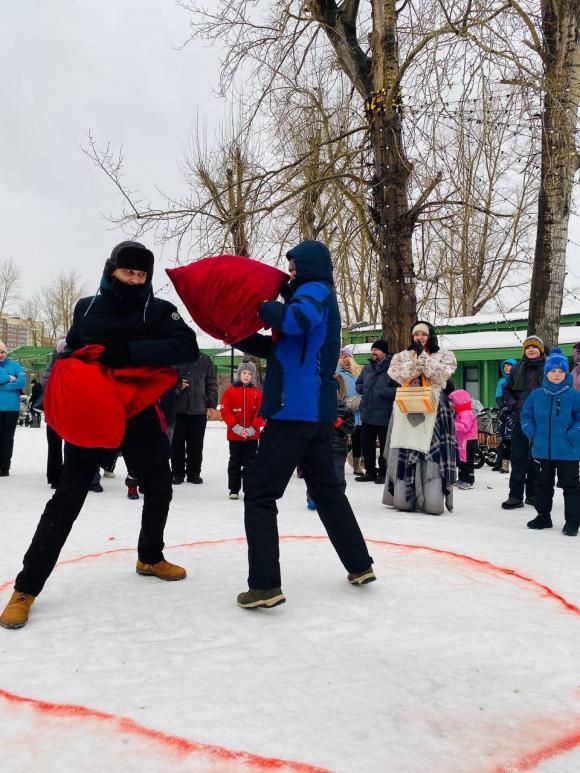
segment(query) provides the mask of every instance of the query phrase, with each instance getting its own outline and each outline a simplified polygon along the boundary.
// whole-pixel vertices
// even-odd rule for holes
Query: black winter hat
[[[143,271],[147,272],[147,282],[151,282],[154,268],[154,255],[150,250],[140,243],[133,241],[123,241],[115,246],[105,264],[104,271],[105,276],[110,277],[117,268],[122,268]]]
[[[389,354],[389,349],[388,344],[385,340],[381,339],[376,341],[371,344],[371,349],[377,349],[385,353],[385,354]]]

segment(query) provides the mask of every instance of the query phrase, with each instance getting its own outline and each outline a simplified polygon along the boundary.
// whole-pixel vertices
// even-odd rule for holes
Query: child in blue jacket
[[[526,525],[532,529],[552,528],[551,512],[554,490],[555,474],[558,473],[558,481],[564,492],[565,516],[564,535],[577,536],[580,522],[580,392],[574,389],[567,359],[558,348],[554,348],[546,360],[542,386],[531,393],[524,404],[521,414],[521,428],[530,441],[536,470],[536,500],[535,505],[538,515]]]

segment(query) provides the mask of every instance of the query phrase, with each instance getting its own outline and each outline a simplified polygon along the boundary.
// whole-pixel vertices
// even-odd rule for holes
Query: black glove
[[[288,302],[291,298],[295,290],[291,280],[290,282],[286,282],[280,286],[279,290],[279,294],[283,299],[284,301]]]
[[[422,345],[417,341],[413,341],[409,347],[408,348],[409,351],[414,351],[417,355],[418,356],[422,354],[424,350]]]
[[[100,355],[99,359],[102,364],[114,368],[120,368],[129,364],[130,355],[128,343],[124,343],[113,346],[107,347]]]

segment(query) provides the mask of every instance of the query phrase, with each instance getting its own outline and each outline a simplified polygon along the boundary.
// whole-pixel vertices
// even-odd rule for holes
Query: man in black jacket
[[[362,395],[360,410],[362,424],[361,429],[361,439],[362,451],[365,463],[365,472],[354,479],[358,482],[373,481],[378,484],[384,484],[386,473],[386,461],[383,455],[388,427],[398,384],[387,373],[392,357],[388,351],[388,343],[382,339],[372,343],[370,360],[358,377],[356,383],[357,392]],[[378,472],[376,468],[377,438],[379,445]]]
[[[110,258],[106,261],[99,291],[94,297],[80,299],[75,308],[72,326],[67,336],[67,348],[69,352],[90,344],[99,344],[105,347],[100,357],[101,364],[113,368],[168,365],[194,360],[198,353],[195,334],[183,321],[174,306],[166,301],[154,298],[151,287],[154,257],[148,249],[136,242],[122,242],[114,248]],[[24,557],[23,568],[16,579],[14,592],[0,619],[0,625],[9,628],[19,628],[26,624],[30,607],[50,576],[74,522],[83,506],[91,480],[99,466],[107,466],[117,454],[116,450],[80,447],[67,443],[63,470],[54,495],[46,506],[30,546]],[[182,580],[186,575],[185,569],[165,561],[163,554],[163,533],[172,496],[169,441],[160,421],[158,406],[154,404],[126,421],[126,431],[121,448],[128,466],[139,476],[144,497],[136,570],[139,574],[155,576],[164,580]]]

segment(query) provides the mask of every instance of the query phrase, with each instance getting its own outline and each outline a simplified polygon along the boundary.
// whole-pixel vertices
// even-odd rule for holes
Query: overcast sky
[[[210,141],[226,106],[213,94],[218,81],[219,49],[197,41],[179,49],[188,36],[189,15],[172,0],[57,0],[2,0],[0,7],[2,42],[0,49],[1,82],[0,165],[1,259],[12,258],[23,268],[20,296],[30,295],[65,269],[76,268],[86,283],[87,292],[97,288],[103,263],[114,244],[126,237],[101,215],[121,212],[121,202],[112,185],[81,151],[90,130],[100,147],[110,141],[114,148],[125,147],[124,180],[128,186],[152,197],[156,185],[173,194],[183,190],[179,166],[190,135],[197,125],[205,130]],[[157,289],[166,283],[163,270],[173,259],[171,246],[154,246],[157,262],[154,285]],[[569,244],[569,267],[577,277],[569,276],[568,287],[580,284],[580,247]],[[580,245],[580,219],[576,215],[571,219],[570,238]],[[565,304],[576,302],[568,295]],[[143,240],[152,247],[151,236]]]

